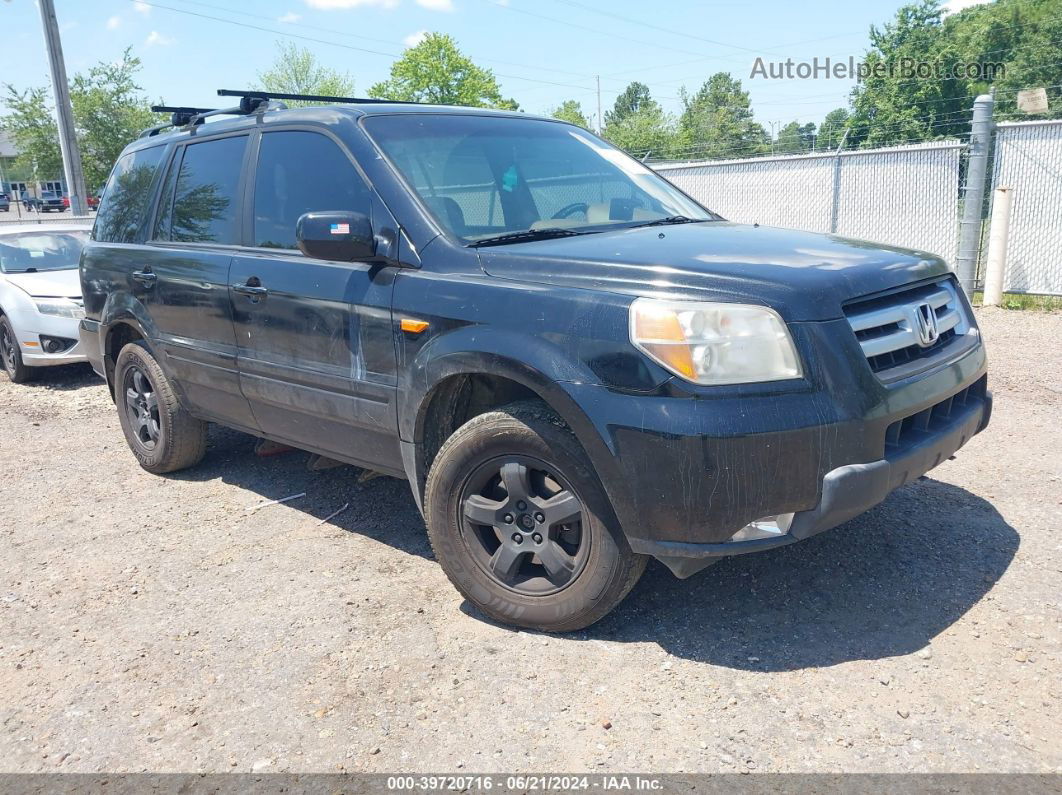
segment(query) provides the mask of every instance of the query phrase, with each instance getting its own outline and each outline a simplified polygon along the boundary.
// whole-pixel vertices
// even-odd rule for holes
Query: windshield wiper
[[[531,229],[506,233],[474,241],[468,244],[469,247],[479,247],[540,240],[578,235],[583,233],[572,229],[556,227],[547,227],[536,229]]]
[[[647,227],[678,224],[693,223],[706,219],[695,219],[680,215],[672,215],[642,223],[636,224],[629,228]]]

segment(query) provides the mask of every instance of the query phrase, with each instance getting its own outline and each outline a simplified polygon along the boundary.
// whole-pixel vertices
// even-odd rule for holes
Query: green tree
[[[264,72],[258,74],[258,88],[271,92],[307,94],[347,97],[354,96],[355,83],[351,75],[321,65],[310,50],[282,42],[277,42],[278,51],[271,66]],[[323,103],[288,101],[288,106],[303,106]]]
[[[818,133],[816,137],[816,148],[820,150],[832,151],[839,147],[844,137],[844,132],[848,124],[850,116],[848,109],[838,108],[827,113],[818,129]]]
[[[790,154],[797,154],[810,151],[815,146],[815,132],[816,126],[813,122],[802,125],[798,121],[793,121],[781,128],[776,139],[774,149],[775,153]]]
[[[604,114],[603,136],[612,143],[636,157],[643,159],[650,156],[665,157],[670,153],[674,136],[672,120],[651,97],[649,90],[644,84],[633,82],[617,98],[612,109]]]
[[[142,131],[156,122],[156,114],[151,112],[148,100],[141,93],[141,87],[135,82],[135,75],[141,68],[141,61],[126,48],[121,59],[115,62],[101,62],[89,69],[87,73],[74,75],[70,91],[86,183],[90,190],[102,186],[125,145]]]
[[[1059,0],[1003,0],[977,5],[944,17],[938,0],[919,0],[899,9],[889,24],[870,30],[870,47],[863,60],[870,74],[853,90],[849,119],[834,110],[820,128],[819,145],[824,148],[837,146],[846,126],[850,131],[845,145],[884,145],[967,134],[973,98],[995,88],[995,118],[999,120],[1028,118],[1016,105],[1017,93],[1022,89],[1045,88],[1050,110],[1040,118],[1062,118],[1062,60],[1058,56],[1062,25]],[[910,66],[927,63],[930,72],[921,76],[910,74]],[[981,65],[981,71],[957,73],[954,66]]]
[[[75,126],[87,188],[93,190],[101,188],[121,150],[145,128],[155,123],[158,116],[150,111],[150,104],[134,79],[142,63],[127,49],[120,60],[113,62],[100,62],[84,73],[76,74],[69,86]],[[7,83],[3,100],[7,111],[0,124],[11,136],[19,153],[14,167],[26,179],[47,179],[62,174],[63,169],[53,108],[47,88],[33,87],[21,92]]]
[[[402,57],[392,65],[389,79],[375,84],[368,90],[371,97],[385,99],[478,107],[487,107],[515,110],[519,107],[515,100],[503,97],[498,83],[492,71],[478,66],[472,60],[461,53],[452,37],[437,33],[429,33],[416,46],[406,49]]]
[[[969,120],[961,115],[972,102],[969,82],[940,76],[920,77],[902,71],[903,64],[939,63],[944,70],[962,59],[953,37],[946,35],[938,0],[919,0],[899,8],[893,21],[870,31],[871,48],[863,59],[870,73],[853,93],[849,143],[868,145],[888,145],[961,133],[967,129]]]
[[[659,107],[652,98],[648,86],[638,81],[634,81],[628,85],[624,91],[616,98],[613,109],[605,112],[604,117],[604,125],[618,124],[642,111],[653,111]]]
[[[553,118],[564,121],[589,129],[590,125],[583,111],[579,102],[575,100],[566,100],[558,107],[552,110],[550,114]]]
[[[770,140],[765,128],[753,119],[748,92],[742,90],[740,81],[725,72],[713,74],[692,97],[682,90],[684,109],[679,120],[676,141],[676,153],[699,158],[740,157],[763,153],[768,150]]]
[[[14,163],[14,172],[7,178],[17,177],[22,180],[33,180],[61,174],[63,168],[56,123],[48,99],[48,90],[42,87],[30,88],[20,92],[10,84],[5,84],[3,102],[8,112],[0,121],[0,126],[10,137],[18,153]]]
[[[970,97],[994,87],[996,91],[996,119],[1062,118],[1062,64],[1059,55],[1059,43],[1062,39],[1062,8],[1057,0],[1002,0],[992,4],[970,8],[945,20],[945,32],[954,39],[963,60],[987,64],[1003,64],[1004,73],[997,72],[988,78],[970,82]],[[1049,109],[1047,113],[1030,116],[1017,109],[1017,91],[1044,87],[1048,95]]]

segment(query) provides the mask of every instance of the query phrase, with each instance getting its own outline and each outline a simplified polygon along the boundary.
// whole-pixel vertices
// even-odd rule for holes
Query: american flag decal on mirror
[[[334,223],[330,225],[330,233],[333,235],[344,235],[350,233],[350,228],[348,223]]]

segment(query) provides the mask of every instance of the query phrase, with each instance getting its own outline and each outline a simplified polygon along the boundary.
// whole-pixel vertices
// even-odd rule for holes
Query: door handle
[[[135,271],[131,273],[132,279],[137,282],[148,288],[153,287],[157,281],[157,275],[153,273],[149,268],[142,271]]]
[[[252,276],[244,284],[232,284],[232,290],[236,293],[256,299],[264,298],[268,293],[268,289],[262,286],[258,277]]]

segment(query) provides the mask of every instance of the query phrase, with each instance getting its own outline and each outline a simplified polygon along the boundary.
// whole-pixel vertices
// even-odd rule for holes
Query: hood
[[[705,222],[680,225],[646,227],[478,249],[484,271],[503,278],[640,295],[652,295],[701,300],[739,301],[769,305],[789,321],[838,319],[843,316],[841,305],[851,299],[950,272],[946,262],[931,254],[823,234],[721,222]]]
[[[18,287],[33,297],[59,297],[80,298],[82,293],[78,267],[68,269],[36,272],[37,273],[9,273],[2,275],[8,282]]]

